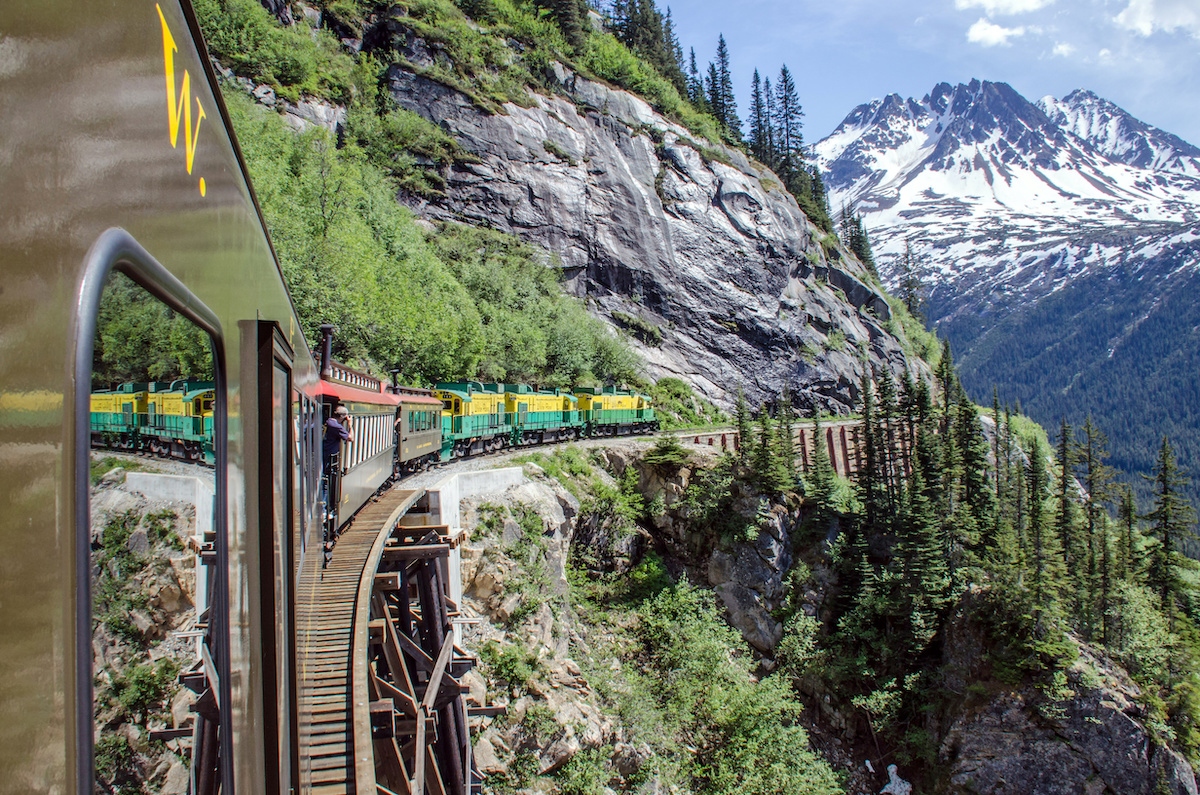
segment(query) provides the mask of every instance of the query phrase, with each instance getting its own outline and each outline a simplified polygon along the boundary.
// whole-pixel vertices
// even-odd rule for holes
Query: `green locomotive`
[[[214,382],[179,379],[171,382],[132,382],[121,384],[117,389],[93,391],[90,402],[90,421],[93,446],[201,461],[210,465],[214,463],[213,428]]]

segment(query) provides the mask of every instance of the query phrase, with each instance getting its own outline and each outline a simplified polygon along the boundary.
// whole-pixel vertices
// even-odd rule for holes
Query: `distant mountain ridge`
[[[964,84],[941,83],[920,100],[892,95],[855,107],[833,133],[814,146],[835,213],[844,205],[862,212],[886,281],[895,282],[895,265],[907,242],[915,252],[929,290],[928,316],[952,342],[965,385],[984,403],[996,384],[1003,401],[1021,403],[1039,422],[1054,428],[1062,416],[1075,424],[1091,413],[1113,437],[1114,463],[1130,472],[1147,471],[1161,433],[1170,434],[1185,464],[1200,475],[1200,356],[1200,312],[1191,298],[1200,294],[1200,148],[1144,122],[1086,89],[1031,102],[1006,84],[975,80]]]

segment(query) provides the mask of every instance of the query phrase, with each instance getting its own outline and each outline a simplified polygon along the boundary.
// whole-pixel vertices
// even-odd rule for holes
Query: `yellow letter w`
[[[196,98],[197,112],[196,126],[193,132],[190,104],[190,74],[184,69],[181,89],[177,95],[176,89],[174,55],[178,48],[169,29],[160,6],[156,5],[163,31],[164,60],[170,141],[173,148],[177,148],[181,116],[183,121],[187,172],[191,175],[201,122],[206,116],[199,98]]]

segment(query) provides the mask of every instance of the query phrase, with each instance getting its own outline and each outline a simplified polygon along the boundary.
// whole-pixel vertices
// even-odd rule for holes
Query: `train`
[[[508,448],[593,437],[648,433],[660,428],[650,396],[614,386],[543,390],[522,383],[439,382],[431,389],[391,384],[341,364],[330,357],[332,326],[323,326],[320,356],[320,417],[306,418],[309,424],[319,419],[321,428],[338,405],[345,405],[360,436],[342,444],[321,493],[330,495],[322,511],[328,518],[327,536],[332,534],[385,483],[380,476],[389,460],[392,474],[401,477],[459,458]],[[142,453],[213,463],[213,383],[180,379],[169,382],[130,382],[92,392],[90,406],[92,447]]]
[[[425,389],[393,387],[330,361],[305,336],[278,262],[189,0],[116,0],[98,5],[45,0],[0,6],[0,195],[5,198],[0,220],[0,485],[4,506],[0,525],[0,793],[51,792],[90,795],[98,790],[93,634],[97,625],[91,463],[93,441],[208,462],[213,493],[196,578],[207,599],[196,621],[196,660],[181,676],[197,694],[188,790],[198,795],[312,792],[315,782],[302,765],[309,718],[297,711],[298,661],[307,650],[294,615],[299,574],[322,554],[330,519],[323,498],[322,428],[333,406],[345,405],[353,416],[354,441],[340,450],[334,522],[342,521],[397,473],[489,448],[648,427],[654,412],[644,397],[601,389],[554,393],[516,385],[460,383]],[[174,383],[143,377],[95,396],[92,389],[101,309],[117,282],[127,282],[194,329],[211,364],[211,377]]]

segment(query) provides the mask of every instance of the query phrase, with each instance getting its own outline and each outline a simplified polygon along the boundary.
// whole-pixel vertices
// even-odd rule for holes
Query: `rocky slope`
[[[553,93],[533,96],[532,107],[505,106],[502,114],[482,112],[467,96],[420,75],[421,68],[440,56],[404,29],[402,19],[394,21],[389,45],[404,59],[389,72],[389,89],[398,104],[443,126],[479,161],[450,169],[444,198],[433,202],[411,201],[424,217],[487,225],[545,246],[561,266],[568,286],[601,316],[633,333],[656,327],[662,336],[641,333],[637,344],[653,376],[678,375],[727,408],[739,383],[753,401],[767,399],[788,383],[802,406],[844,413],[856,403],[857,349],[866,350],[877,368],[917,368],[890,330],[890,310],[880,290],[870,285],[863,267],[811,224],[774,177],[739,152],[701,142],[637,98],[553,65]]]
[[[493,791],[578,792],[583,768],[592,771],[594,785],[616,791],[650,792],[646,771],[662,763],[661,752],[639,741],[636,716],[614,707],[614,685],[639,666],[639,647],[613,642],[640,620],[613,601],[602,616],[584,616],[578,602],[580,582],[568,573],[586,563],[590,579],[603,579],[602,570],[634,579],[644,555],[654,549],[674,576],[707,585],[759,660],[759,677],[774,669],[781,628],[774,618],[785,603],[819,622],[829,620],[838,586],[819,540],[802,533],[802,507],[767,502],[748,488],[733,494],[732,509],[747,521],[748,535],[725,537],[707,527],[683,495],[717,463],[710,449],[688,446],[689,459],[676,467],[645,462],[646,443],[626,442],[593,452],[590,459],[602,481],[635,486],[647,506],[648,518],[636,533],[614,532],[592,512],[591,496],[575,497],[538,465],[525,466],[530,483],[463,502],[463,518],[472,540],[463,546],[465,610],[479,617],[465,640],[485,661],[470,683],[474,700],[508,706],[507,717],[478,719],[477,757]],[[986,601],[976,588],[966,593],[946,624],[943,651],[935,665],[941,693],[924,720],[929,742],[926,758],[905,756],[896,774],[920,782],[920,791],[944,793],[1030,793],[1034,795],[1155,793],[1196,794],[1194,771],[1183,757],[1156,739],[1140,690],[1116,663],[1076,639],[1080,654],[1056,688],[998,681],[993,665]],[[844,772],[844,791],[857,795],[878,792],[890,781],[886,767],[896,756],[884,756],[846,694],[823,690],[819,671],[798,680],[807,702],[801,718],[812,742],[834,768]]]
[[[176,674],[195,659],[194,641],[175,633],[195,629],[195,555],[185,550],[185,539],[193,535],[194,509],[190,504],[154,501],[125,488],[123,468],[109,471],[92,490],[93,562],[93,669],[95,673],[95,723],[97,792],[155,792],[164,795],[186,794],[190,780],[187,761],[190,748],[177,738],[164,742],[152,739],[149,732],[186,725],[195,696],[176,682]]]

